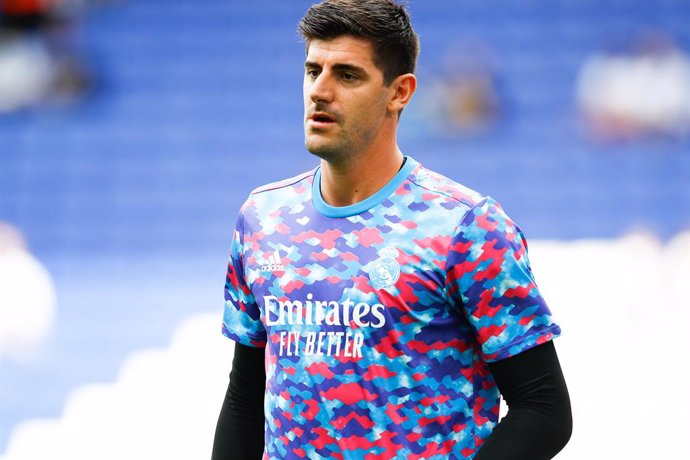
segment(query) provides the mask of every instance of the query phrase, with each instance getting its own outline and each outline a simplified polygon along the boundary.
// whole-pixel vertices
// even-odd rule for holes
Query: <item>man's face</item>
[[[341,161],[366,151],[379,135],[386,116],[391,116],[386,106],[391,95],[391,89],[385,85],[382,71],[373,63],[373,46],[369,41],[351,36],[342,36],[331,40],[313,40],[309,43],[305,66],[305,71],[303,88],[305,112],[305,146],[311,153],[330,161]]]

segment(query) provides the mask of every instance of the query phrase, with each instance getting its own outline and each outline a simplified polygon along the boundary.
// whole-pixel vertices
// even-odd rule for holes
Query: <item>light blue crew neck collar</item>
[[[406,156],[406,160],[403,166],[393,178],[383,187],[371,196],[360,202],[351,205],[339,207],[331,206],[324,201],[320,190],[321,174],[321,166],[316,168],[312,185],[312,201],[314,206],[317,211],[327,217],[336,218],[342,218],[360,214],[370,209],[379,204],[391,195],[402,183],[412,171],[418,163],[413,158]]]

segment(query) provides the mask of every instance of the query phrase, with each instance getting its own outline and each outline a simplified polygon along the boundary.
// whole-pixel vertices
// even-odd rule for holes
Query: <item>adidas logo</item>
[[[269,272],[280,271],[284,271],[285,267],[282,263],[280,255],[278,249],[268,255],[268,263],[260,266],[260,271]]]

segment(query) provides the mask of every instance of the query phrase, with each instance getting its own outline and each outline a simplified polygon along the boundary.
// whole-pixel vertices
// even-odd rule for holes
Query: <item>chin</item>
[[[316,142],[310,142],[309,140],[305,140],[305,148],[312,154],[324,160],[329,161],[333,161],[339,159],[343,157],[342,149],[340,149],[335,146],[329,144]]]

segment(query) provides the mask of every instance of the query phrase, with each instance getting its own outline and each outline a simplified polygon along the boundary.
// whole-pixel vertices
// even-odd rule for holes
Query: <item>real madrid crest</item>
[[[394,285],[400,277],[400,266],[396,259],[399,254],[397,249],[392,247],[387,247],[379,251],[379,258],[373,262],[369,271],[369,277],[372,285],[378,289],[389,287]]]

